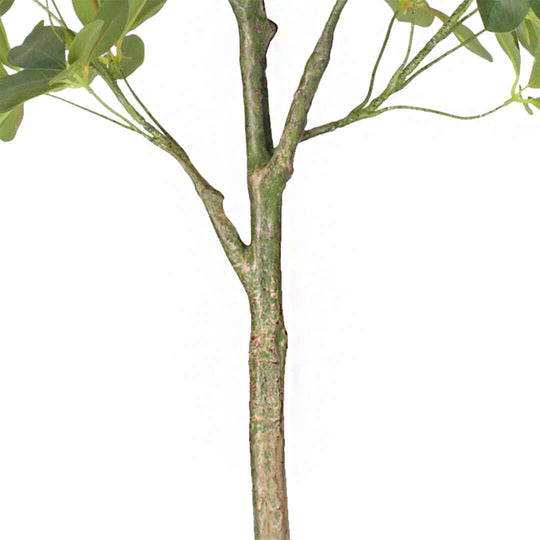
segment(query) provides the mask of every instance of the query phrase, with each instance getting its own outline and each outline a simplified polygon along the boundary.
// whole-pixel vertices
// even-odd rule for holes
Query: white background
[[[540,180],[537,167],[540,120],[516,105],[483,121],[463,122],[411,112],[394,112],[301,145],[285,200],[283,233],[285,314],[290,337],[286,397],[287,464],[292,537],[298,540],[358,539],[375,540],[537,540],[540,535],[540,437],[538,427],[540,404]],[[188,178],[173,160],[139,137],[47,97],[27,105],[25,121],[15,142],[0,146],[0,537],[5,540],[251,539],[252,532],[248,443],[248,305]],[[205,176],[225,193],[227,211],[249,242],[242,109],[236,25],[227,0],[172,1],[139,31],[147,43],[147,61],[131,81],[157,116],[184,145]],[[391,11],[382,0],[350,0],[338,30],[333,58],[310,116],[310,126],[342,116],[360,102]],[[496,58],[492,65],[463,50],[418,80],[392,103],[424,105],[464,114],[480,113],[508,99],[513,68],[490,36],[483,40]],[[293,2],[267,0],[267,11],[280,28],[269,55],[270,96],[277,139],[304,63],[333,4],[332,0]],[[20,43],[41,15],[29,0],[20,1],[4,19],[13,44]],[[401,60],[407,28],[400,26],[381,74],[380,84]],[[64,95],[89,104],[82,89]],[[58,2],[76,28],[68,0]],[[450,12],[458,1],[432,3]]]

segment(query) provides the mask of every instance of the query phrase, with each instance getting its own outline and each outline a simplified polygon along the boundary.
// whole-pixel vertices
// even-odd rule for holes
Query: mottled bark
[[[281,272],[281,230],[282,192],[289,174],[288,171],[275,168],[251,175],[249,179],[251,210],[252,243],[250,247],[252,265],[247,285],[251,314],[251,331],[249,364],[250,378],[250,440],[255,536],[256,540],[289,540],[289,534],[284,449],[284,419],[283,415],[285,362],[287,347],[287,335],[283,318]]]
[[[285,366],[287,339],[282,306],[281,267],[282,193],[292,173],[294,154],[303,133],[314,96],[328,64],[336,25],[347,0],[337,0],[323,33],[307,65],[298,90],[295,94],[290,113],[278,149],[273,149],[266,76],[266,57],[268,46],[278,27],[267,18],[263,0],[230,0],[238,23],[240,39],[240,61],[243,85],[246,133],[248,185],[251,204],[251,243],[247,250],[249,269],[243,282],[249,298],[252,320],[249,361],[250,381],[250,441],[255,540],[286,540],[290,538],[288,518],[285,461],[284,419],[283,415]]]

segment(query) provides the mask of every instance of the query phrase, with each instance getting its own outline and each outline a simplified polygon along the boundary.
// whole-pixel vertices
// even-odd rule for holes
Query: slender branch
[[[330,60],[335,30],[347,0],[337,0],[314,51],[308,60],[298,88],[294,97],[275,157],[287,168],[292,168],[292,163],[296,149],[303,135],[306,126],[308,114],[310,110],[316,93]]]
[[[370,110],[364,109],[359,111],[350,113],[346,116],[338,120],[327,123],[308,130],[304,131],[301,142],[303,142],[324,134],[332,132],[338,129],[359,121],[377,116],[380,114],[380,110]]]
[[[40,2],[39,0],[33,0],[34,4],[35,3],[48,13],[48,15],[61,24],[62,23],[61,19],[48,9],[48,7]]]
[[[240,63],[243,87],[248,175],[265,166],[271,157],[274,150],[269,106],[268,88],[266,74],[267,62],[266,58],[269,45],[277,31],[277,25],[267,18],[263,0],[229,0],[236,18],[239,30],[240,48]]]
[[[173,139],[169,137],[161,137],[158,141],[153,141],[155,145],[164,150],[177,160],[191,179],[197,192],[205,207],[222,246],[231,264],[242,282],[246,287],[250,266],[248,248],[241,239],[237,230],[224,211],[224,195],[210,184],[198,171],[183,148]]]
[[[411,75],[418,66],[429,53],[455,29],[456,24],[465,13],[470,6],[473,0],[464,0],[452,14],[440,29],[409,63],[402,72],[402,79],[405,80],[410,75]]]
[[[137,102],[143,109],[144,111],[162,133],[171,138],[173,138],[149,110],[136,93],[128,81],[127,77],[124,76],[123,80],[127,87],[130,92],[133,96]],[[122,73],[120,66],[117,66],[121,73]]]
[[[98,95],[96,93],[88,84],[85,88],[104,108],[119,118],[129,126],[135,131],[137,131],[142,134],[138,128],[126,118],[121,114],[116,111],[110,106]]]
[[[59,20],[64,28],[68,28],[66,23],[57,5],[55,0],[51,0],[54,7],[55,8],[58,15]]]
[[[224,196],[204,178],[191,161],[183,147],[167,132],[161,132],[144,118],[130,102],[116,82],[102,65],[94,62],[94,66],[128,114],[152,136],[147,138],[155,145],[168,153],[177,160],[191,179],[197,192],[205,207],[224,250],[228,258],[241,280],[245,285],[249,269],[247,247],[242,241],[236,228],[226,215],[223,206]]]
[[[133,126],[121,122],[88,108],[67,99],[51,94],[46,94],[50,97],[55,99],[66,103],[99,117],[115,124],[129,130],[148,137],[148,136]]]
[[[479,37],[487,31],[485,28],[480,31],[472,36],[468,39],[460,43],[456,46],[446,52],[427,64],[417,71],[410,76],[404,83],[404,87],[414,80],[418,76],[453,53],[465,46]]]
[[[477,115],[467,116],[458,115],[438,110],[428,108],[413,106],[402,105],[390,106],[379,110],[378,113],[380,114],[394,110],[405,110],[418,111],[442,116],[454,119],[463,120],[474,120],[484,118],[497,112],[515,101],[513,97],[500,105],[486,112]]]
[[[366,96],[358,108],[363,109],[367,105],[372,95],[376,78],[377,72],[387,47],[391,34],[394,25],[398,14],[394,14],[389,24],[383,43],[376,61],[373,69],[367,94]]]
[[[439,43],[447,37],[455,28],[459,24],[467,18],[473,15],[476,11],[460,20],[472,2],[472,0],[464,0],[438,31],[413,59],[404,67],[401,65],[391,78],[385,90],[366,107],[368,101],[371,96],[371,92],[368,93],[368,99],[363,102],[352,110],[348,115],[336,121],[327,123],[304,132],[301,140],[305,141],[317,136],[334,131],[339,128],[349,125],[357,121],[376,116],[380,113],[379,107],[393,94],[405,87],[408,83],[407,77],[412,74],[414,70],[433,49]],[[387,32],[387,36],[383,45],[382,53],[384,51],[390,32]],[[453,49],[452,52],[460,48],[463,44]],[[409,48],[411,45],[411,38],[409,38]]]
[[[416,20],[417,6],[416,2],[414,2],[412,10],[410,29],[409,39],[405,57],[402,63],[401,70],[405,68],[410,57],[414,40],[414,36],[416,27]]]

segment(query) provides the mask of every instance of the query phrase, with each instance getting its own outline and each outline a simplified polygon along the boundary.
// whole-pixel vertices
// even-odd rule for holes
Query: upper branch
[[[157,128],[145,119],[135,108],[123,93],[117,82],[96,62],[96,68],[119,102],[135,121],[148,132],[147,138],[154,144],[174,157],[181,165],[190,178],[207,211],[222,246],[229,260],[243,284],[246,282],[249,265],[247,247],[242,241],[236,228],[225,213],[223,204],[224,198],[223,194],[219,191],[206,180],[191,161],[184,149],[175,139],[156,122]],[[142,107],[147,111],[146,107]]]
[[[263,0],[229,0],[236,17],[239,29],[240,41],[240,61],[242,76],[244,100],[248,173],[263,167],[271,158],[273,151],[273,143],[269,107],[268,89],[266,74],[267,63],[266,58],[269,45],[277,30],[277,26],[271,21],[267,17]]]
[[[373,76],[368,98],[343,118],[311,129],[303,132],[301,141],[305,141],[320,135],[331,132],[361,120],[377,116],[382,112],[379,108],[388,98],[405,87],[415,78],[414,71],[436,46],[452,33],[461,18],[469,8],[473,0],[463,0],[448,19],[410,62],[399,67],[382,93],[367,105],[371,95]],[[382,49],[374,69],[374,73],[386,48],[389,33],[387,33]],[[451,53],[464,46],[467,42],[462,42],[459,46],[454,48]],[[393,22],[390,22],[389,32],[391,30]],[[410,51],[410,42],[408,52]],[[448,55],[444,54],[442,58]],[[388,107],[385,111],[390,110]]]
[[[335,30],[343,10],[348,0],[337,0],[316,46],[314,50],[306,64],[305,69],[291,106],[281,139],[276,151],[276,155],[287,167],[291,167],[295,152],[304,132],[307,122],[307,117],[320,83],[329,63],[332,49]]]

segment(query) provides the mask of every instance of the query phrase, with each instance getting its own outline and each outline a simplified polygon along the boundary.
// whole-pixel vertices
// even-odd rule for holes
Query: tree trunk
[[[250,303],[252,325],[251,331],[249,367],[250,373],[250,440],[255,536],[256,540],[289,540],[289,532],[284,454],[284,423],[283,410],[285,361],[287,346],[287,335],[283,319],[281,277],[281,189],[258,185],[254,181],[251,186],[253,267],[248,292]]]

